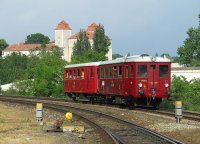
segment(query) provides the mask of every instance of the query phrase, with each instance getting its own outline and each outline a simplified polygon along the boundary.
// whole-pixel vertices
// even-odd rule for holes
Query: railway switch
[[[182,117],[182,101],[176,101],[175,104],[175,114],[176,122],[179,123],[180,123],[180,121]]]

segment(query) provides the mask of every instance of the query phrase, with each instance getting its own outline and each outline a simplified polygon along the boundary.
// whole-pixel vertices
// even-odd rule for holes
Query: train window
[[[150,65],[150,70],[155,70],[156,69],[156,65]]]
[[[84,79],[84,69],[81,69],[81,78]]]
[[[114,78],[117,78],[117,66],[113,66],[113,68]]]
[[[130,69],[130,78],[133,78],[134,74],[133,64],[132,66],[131,64]]]
[[[77,73],[75,69],[73,72],[73,79],[76,79]]]
[[[108,78],[109,76],[109,67],[105,67],[105,78]]]
[[[77,78],[80,78],[81,77],[81,73],[79,68],[78,71]]]
[[[112,78],[113,76],[113,74],[112,67],[109,67],[109,78]]]
[[[93,69],[91,67],[89,70],[90,78],[93,78]]]
[[[69,79],[72,79],[72,72],[73,71],[69,70]]]
[[[128,78],[128,65],[126,65],[125,68],[125,78]]]
[[[100,78],[100,74],[99,69],[98,67],[97,72],[98,80]]]
[[[101,68],[100,73],[100,78],[104,78],[104,68]]]
[[[168,65],[160,65],[159,68],[159,76],[162,77],[168,77]]]
[[[122,76],[122,66],[118,66],[118,77],[121,78]]]
[[[65,78],[68,79],[69,75],[68,70],[66,70]]]
[[[147,65],[138,65],[138,76],[139,78],[143,78],[147,77]]]

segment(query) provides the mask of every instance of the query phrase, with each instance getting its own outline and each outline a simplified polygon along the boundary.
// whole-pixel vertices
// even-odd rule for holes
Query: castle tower
[[[55,30],[55,45],[59,46],[59,47],[63,48],[63,55],[64,53],[63,59],[67,60],[65,61],[70,61],[68,54],[69,54],[68,43],[68,38],[71,36],[72,30],[70,27],[68,23],[63,20],[57,25],[57,26]]]

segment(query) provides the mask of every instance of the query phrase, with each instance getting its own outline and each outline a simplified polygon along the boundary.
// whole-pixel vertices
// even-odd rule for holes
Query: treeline
[[[63,95],[63,69],[67,62],[62,59],[58,53],[57,46],[50,51],[42,51],[38,54],[33,53],[29,56],[22,55],[19,53],[13,53],[3,59],[1,57],[0,62],[0,67],[1,65],[0,74],[1,84],[14,83],[15,83],[13,87],[6,91],[5,94],[10,95],[19,95],[34,96],[38,96],[51,97],[49,96],[57,97]]]

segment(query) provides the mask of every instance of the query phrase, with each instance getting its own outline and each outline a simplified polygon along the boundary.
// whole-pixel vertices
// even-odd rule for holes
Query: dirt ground
[[[81,134],[75,133],[47,133],[42,130],[43,129],[47,129],[53,125],[56,120],[57,119],[63,117],[64,114],[59,113],[49,110],[45,110],[44,113],[44,120],[46,124],[43,128],[36,122],[35,115],[35,107],[31,107],[22,105],[0,102],[0,144],[77,144],[75,143],[80,144],[85,143],[89,144],[94,142],[95,140],[96,142],[97,143],[101,143],[100,137],[96,134],[93,131],[90,127],[85,124],[81,122],[76,122],[75,124],[79,125],[83,125],[88,128],[87,129],[88,133]],[[80,135],[82,135],[82,138],[80,138]]]

